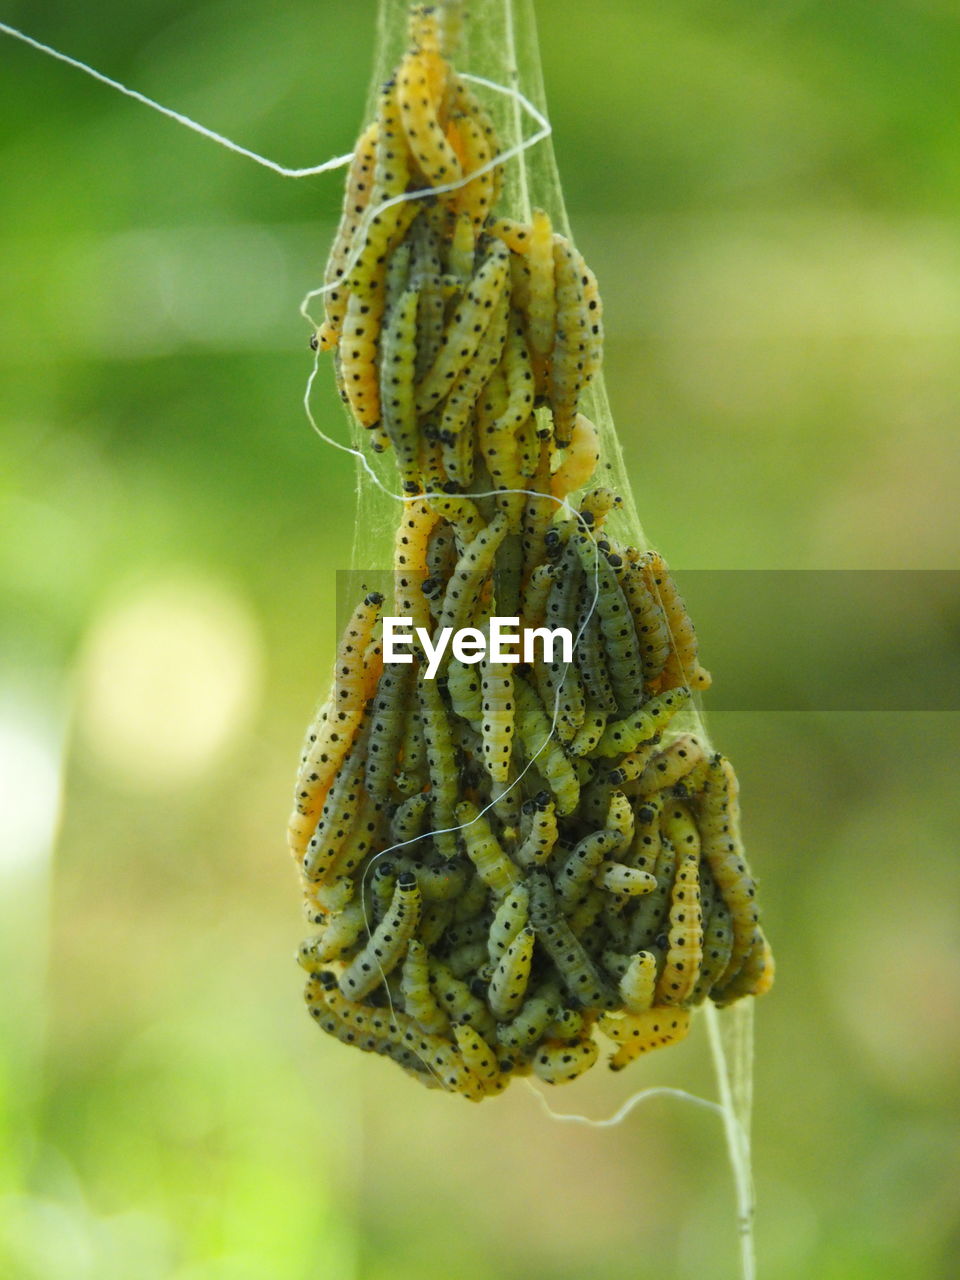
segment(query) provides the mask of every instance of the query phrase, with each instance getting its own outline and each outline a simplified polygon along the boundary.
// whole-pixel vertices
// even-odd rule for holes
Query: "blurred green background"
[[[16,1280],[557,1280],[735,1276],[737,1254],[731,1181],[717,1118],[669,1100],[653,1101],[612,1131],[552,1123],[522,1084],[480,1108],[422,1090],[394,1067],[319,1036],[302,1011],[295,948],[304,930],[283,834],[299,737],[329,674],[336,570],[350,562],[353,467],[310,433],[299,404],[309,362],[299,297],[318,280],[341,197],[338,175],[291,182],[259,169],[25,47],[0,38],[0,395],[3,514],[0,742],[4,812],[0,842],[0,1275]],[[679,569],[957,569],[960,361],[960,19],[951,0],[548,1],[537,8],[555,143],[573,228],[605,291],[609,390],[647,533]],[[952,1277],[960,1272],[960,945],[956,713],[726,711],[709,716],[712,734],[740,771],[747,837],[780,967],[776,989],[757,1009],[755,1152],[761,1276],[831,1280]],[[349,149],[362,117],[374,29],[373,3],[24,3],[5,4],[2,18],[283,163],[303,166]],[[550,1097],[555,1108],[606,1116],[635,1088],[666,1083],[713,1095],[703,1026],[685,1042],[610,1080],[602,1072]],[[866,638],[849,619],[818,647],[867,690],[876,672],[856,652],[884,650],[883,617]],[[706,662],[724,682],[722,600],[689,592]],[[326,369],[314,403],[327,431],[345,431]],[[956,643],[956,603],[921,621],[947,645]],[[744,615],[738,660],[765,664]],[[908,599],[889,599],[889,648],[894,647]]]

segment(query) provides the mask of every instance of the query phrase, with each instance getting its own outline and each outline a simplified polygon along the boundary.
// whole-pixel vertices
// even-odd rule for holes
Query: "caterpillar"
[[[480,666],[482,709],[481,732],[484,758],[488,772],[494,783],[506,783],[509,775],[515,715],[512,668],[509,664],[491,662],[485,657]]]
[[[499,513],[465,548],[447,585],[437,623],[438,628],[449,627],[454,631],[463,627],[467,616],[472,613],[476,606],[497,551],[509,528],[508,520]]]
[[[569,925],[559,913],[551,884],[544,871],[536,870],[529,874],[528,882],[530,889],[530,921],[538,940],[553,961],[562,980],[572,995],[581,1003],[602,1008],[613,1007],[617,1001],[607,987],[597,967]]]
[[[485,1037],[496,1038],[496,1024],[484,1001],[473,994],[469,985],[454,976],[446,964],[438,960],[431,959],[430,964],[431,985],[437,996],[439,1004],[453,1023],[471,1024]]]
[[[556,322],[550,359],[550,398],[553,412],[555,437],[559,443],[569,441],[577,419],[581,392],[589,378],[589,327],[587,319],[587,306],[575,253],[572,246],[562,237],[554,236],[553,252],[556,287]]]
[[[527,254],[527,265],[530,273],[529,300],[526,309],[528,320],[528,330],[532,347],[541,358],[549,355],[553,345],[556,326],[556,297],[553,231],[549,217],[543,210],[534,210],[532,217]]]
[[[385,666],[381,675],[372,707],[365,771],[365,790],[378,807],[385,805],[388,799],[390,784],[395,772],[403,730],[403,714],[410,695],[411,681],[414,671],[412,666]]]
[[[418,681],[418,689],[431,788],[431,811],[433,827],[433,839],[444,858],[455,858],[457,853],[455,828],[457,824],[455,816],[458,795],[457,772],[450,726],[439,689],[435,681],[421,677]]]
[[[740,968],[753,946],[759,920],[757,908],[755,887],[744,856],[739,835],[738,787],[731,765],[721,756],[716,756],[710,761],[708,781],[702,796],[697,820],[704,858],[709,866],[718,891],[722,896],[731,917],[733,944],[730,958],[715,986],[722,987]]]
[[[636,777],[636,792],[642,796],[647,796],[673,787],[691,774],[706,758],[702,745],[695,735],[684,734],[677,737],[670,745],[653,756]]]
[[[334,687],[331,697],[307,732],[295,787],[295,806],[288,825],[288,843],[295,858],[301,857],[332,781],[358,730],[370,692],[370,675],[365,665],[365,651],[379,619],[383,598],[379,593],[369,593],[355,609],[338,648],[334,668]]]
[[[599,461],[599,434],[593,422],[582,413],[575,413],[570,426],[569,437],[564,444],[564,458],[551,479],[550,490],[554,497],[561,499],[586,485],[594,475]]]
[[[689,702],[690,692],[685,686],[665,692],[651,699],[637,711],[618,721],[610,722],[595,750],[595,754],[611,756],[623,752],[632,752],[641,742],[651,739],[656,733],[661,732],[675,715]]]
[[[619,843],[619,832],[601,829],[582,839],[555,874],[554,881],[558,902],[568,916],[580,902],[586,890],[593,881],[600,864]]]
[[[314,831],[306,845],[302,858],[302,870],[306,880],[315,881],[322,879],[329,870],[351,832],[363,799],[363,778],[365,767],[366,742],[370,723],[368,718],[336,773],[326,796]]]
[[[502,848],[492,831],[486,818],[473,803],[466,801],[457,806],[456,817],[464,847],[480,878],[497,895],[506,894],[517,881],[518,875],[517,869]]]
[[[340,958],[354,947],[365,927],[366,922],[362,904],[357,900],[346,905],[343,910],[328,921],[320,934],[303,942],[298,952],[298,961],[308,973],[319,972],[324,965]]]
[[[698,871],[699,847],[694,851],[686,852],[678,863],[671,899],[667,947],[664,968],[656,987],[656,996],[662,1004],[683,1005],[689,998],[702,962],[703,948]]]
[[[401,979],[401,990],[405,1010],[422,1030],[442,1036],[448,1034],[450,1027],[449,1019],[439,1005],[430,984],[429,953],[423,941],[414,937],[409,940],[406,954],[404,958]]]
[[[478,270],[443,335],[437,358],[416,390],[416,409],[420,415],[433,408],[450,389],[459,375],[476,354],[497,303],[506,285],[509,251],[499,241],[492,241],[488,255]]]
[[[353,242],[361,223],[361,219],[370,202],[379,129],[379,122],[374,120],[364,131],[358,141],[350,167],[340,221],[324,274],[325,296],[325,320],[317,335],[319,349],[325,351],[335,347],[339,338],[346,310],[347,294],[341,283]]]
[[[643,696],[643,674],[640,650],[632,618],[615,573],[605,557],[599,554],[596,542],[590,535],[580,534],[572,538],[588,583],[592,583],[596,573],[596,612],[616,703],[621,712],[630,712],[638,706]]]
[[[610,860],[603,860],[598,867],[598,882],[612,894],[630,897],[644,895],[656,888],[656,880],[649,872]]]
[[[401,295],[383,330],[380,355],[381,400],[380,409],[384,428],[396,453],[405,492],[416,493],[419,487],[419,438],[414,401],[417,353],[416,338],[418,312],[421,300],[417,289],[408,289]]]
[[[506,1086],[506,1082],[502,1077],[496,1055],[484,1038],[475,1027],[468,1024],[456,1024],[453,1028],[454,1037],[466,1067],[480,1082],[484,1093],[494,1093],[502,1091]]]
[[[443,404],[439,430],[445,435],[461,436],[470,422],[484,388],[500,364],[507,337],[509,299],[504,291],[495,305],[490,321],[478,345],[475,358],[463,368],[453,384]],[[472,453],[473,443],[468,432],[464,438]]]
[[[397,79],[397,99],[407,140],[419,168],[429,184],[434,186],[458,181],[462,174],[460,163],[439,122],[436,101],[431,91],[427,54],[422,51],[411,51],[401,65]]]
[[[554,798],[557,815],[565,816],[573,812],[579,799],[579,782],[570,763],[559,744],[553,741],[551,725],[536,694],[518,675],[515,680],[515,693],[517,704],[516,730],[528,759],[535,762],[539,771],[550,788]]]
[[[657,972],[656,958],[652,952],[642,951],[630,957],[619,984],[619,990],[625,1009],[630,1013],[637,1014],[647,1012],[653,1003]]]
[[[523,812],[529,819],[529,830],[516,851],[516,860],[523,868],[545,864],[552,854],[558,837],[558,829],[555,804],[548,792],[542,792],[524,803]]]
[[[465,860],[459,859],[453,862],[443,861],[417,864],[415,870],[424,900],[431,901],[445,901],[458,898],[463,891],[467,881],[468,866]]]
[[[588,1037],[572,1044],[566,1042],[554,1043],[546,1040],[538,1050],[533,1061],[533,1068],[536,1074],[547,1083],[555,1084],[568,1083],[577,1078],[592,1066],[596,1060],[599,1052],[598,1046],[592,1038]]]
[[[346,998],[359,999],[379,985],[400,960],[419,921],[421,898],[416,876],[409,870],[398,875],[389,910],[373,932],[367,945],[351,963],[341,976],[339,984],[342,993]]]
[[[661,556],[652,550],[642,559],[641,569],[649,590],[658,598],[666,618],[672,641],[672,650],[666,661],[662,678],[664,687],[674,687],[685,684],[700,690],[710,688],[711,674],[701,666],[698,659],[698,645],[695,631],[684,604]]]
[[[524,997],[530,976],[535,936],[531,926],[524,926],[512,940],[498,962],[490,982],[488,1001],[491,1011],[499,1021],[506,1021],[515,1016]]]
[[[526,999],[519,1012],[511,1021],[498,1024],[496,1035],[501,1044],[516,1050],[523,1050],[539,1041],[560,1010],[560,992],[554,983],[548,983],[539,988],[534,994]]]
[[[657,1047],[662,1047],[682,1039],[689,1029],[690,1015],[689,1010],[677,1008],[654,1008],[641,1013],[631,1014],[617,1020],[608,1015],[601,1016],[599,1029],[618,1042],[618,1048],[610,1058],[608,1064],[611,1070],[620,1071],[637,1057]]]

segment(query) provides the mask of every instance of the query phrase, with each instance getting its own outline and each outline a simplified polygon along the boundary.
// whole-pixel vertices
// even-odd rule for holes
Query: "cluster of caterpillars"
[[[598,435],[579,402],[602,357],[601,305],[593,274],[541,211],[527,224],[496,216],[499,185],[498,142],[483,107],[445,59],[433,10],[417,7],[411,14],[410,45],[354,155],[342,219],[327,271],[326,316],[314,343],[333,352],[341,394],[377,450],[393,447],[406,499],[396,538],[392,605],[372,591],[356,607],[338,648],[331,697],[307,732],[288,834],[315,932],[300,948],[309,1011],[324,1030],[346,1043],[391,1057],[424,1083],[480,1100],[530,1071],[551,1084],[573,1080],[598,1060],[597,1030],[612,1043],[612,1069],[686,1034],[692,1007],[708,998],[721,1005],[768,989],[774,972],[739,834],[736,778],[730,764],[685,730],[692,690],[709,687],[687,611],[660,556],[618,543],[606,524],[622,500],[597,482]],[[486,627],[491,616],[518,616],[524,627],[568,628],[576,638],[572,660],[466,663],[447,653],[435,679],[426,679],[422,652],[409,664],[384,663],[380,624],[384,610],[426,629]]]

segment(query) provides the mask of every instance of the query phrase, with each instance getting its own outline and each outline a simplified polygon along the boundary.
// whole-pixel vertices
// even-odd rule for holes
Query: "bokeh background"
[[[735,1276],[734,1196],[717,1117],[667,1099],[649,1103],[613,1131],[554,1123],[522,1084],[481,1108],[422,1090],[392,1066],[321,1037],[302,1011],[294,951],[304,929],[283,834],[300,733],[329,677],[336,569],[350,563],[353,467],[310,433],[299,404],[310,360],[297,302],[319,276],[340,200],[338,175],[293,182],[265,172],[27,48],[0,38],[0,486],[3,491],[0,888],[0,1274],[13,1280],[552,1280]],[[537,6],[555,144],[574,230],[605,291],[608,385],[647,533],[681,570],[956,570],[960,335],[960,22],[951,0],[548,1]],[[843,711],[843,696],[803,712],[728,700],[709,725],[741,774],[746,833],[780,967],[777,987],[757,1011],[755,1155],[761,1276],[829,1280],[954,1277],[960,1269],[958,718],[955,710],[891,711],[868,650],[923,684],[957,645],[957,596],[891,589],[866,626],[816,607],[779,637],[841,676],[867,710]],[[302,166],[350,149],[363,111],[375,22],[371,1],[8,3],[2,18],[283,163]],[[614,1079],[588,1079],[550,1097],[555,1108],[606,1116],[635,1088],[665,1083],[713,1096],[703,1026],[685,1042]],[[763,675],[774,641],[746,602],[733,629],[714,575],[690,575],[688,595],[718,687],[726,669]],[[325,371],[316,412],[332,434],[345,425]],[[924,643],[903,648],[905,618]]]

